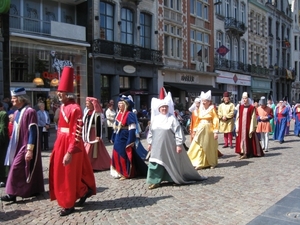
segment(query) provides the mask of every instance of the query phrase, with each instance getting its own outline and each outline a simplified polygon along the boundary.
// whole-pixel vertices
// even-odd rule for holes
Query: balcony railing
[[[251,64],[253,65],[249,65],[249,72],[253,74],[262,75],[270,75],[270,70],[269,68],[255,65]]]
[[[225,20],[225,29],[228,30],[232,30],[236,32],[240,35],[243,35],[246,31],[246,27],[244,23],[235,19],[235,18],[230,17],[226,17]]]
[[[136,45],[131,45],[120,43],[105,40],[99,39],[97,39],[93,41],[93,53],[95,54],[99,54],[108,55],[112,57],[122,57],[133,60],[139,60],[144,61],[150,63],[159,64],[163,65],[162,55],[162,51],[159,51],[141,47]]]
[[[215,70],[216,69],[224,69],[234,71],[239,71],[248,72],[248,65],[241,62],[229,60],[224,58],[220,58],[216,57],[214,61]]]
[[[14,15],[10,15],[10,29],[13,30],[24,33],[24,32],[29,33],[41,34],[49,36],[51,32],[51,23],[50,21],[46,21],[19,16]]]
[[[234,61],[223,58],[220,58],[216,57],[214,63],[215,69],[221,69],[233,71],[238,72],[245,72],[253,74],[262,75],[270,75],[270,70],[269,68],[253,65],[245,64],[241,62],[237,61]]]

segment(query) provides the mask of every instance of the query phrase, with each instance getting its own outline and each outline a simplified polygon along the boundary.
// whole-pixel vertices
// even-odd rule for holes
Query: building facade
[[[292,3],[292,19],[293,17],[292,31],[293,33],[291,41],[291,46],[292,52],[291,50],[292,65],[294,65],[294,75],[295,81],[292,83],[291,98],[292,101],[299,102],[300,100],[300,5],[298,0],[293,0]]]
[[[149,109],[152,96],[157,98],[158,90],[158,69],[163,66],[162,57],[162,52],[157,49],[158,36],[157,25],[157,9],[158,11],[157,1],[145,0],[147,1],[136,1],[128,0],[122,1],[118,0],[114,1],[97,1],[92,1],[92,18],[93,30],[89,41],[92,41],[92,48],[89,56],[89,62],[91,66],[89,72],[92,75],[89,79],[89,85],[90,94],[101,99],[102,102],[107,102],[111,99],[117,100],[120,94],[132,95],[137,109],[148,107]]]
[[[212,90],[212,96],[220,95],[221,91],[215,87],[216,73],[213,72],[213,55],[214,49],[213,32],[214,28],[213,17],[213,2],[208,0],[158,0],[158,48],[163,51],[163,58],[164,66],[159,73],[159,86],[164,86],[169,91],[171,91],[176,103],[180,103],[184,106],[189,105],[192,99],[200,95],[201,91]]]
[[[214,19],[215,28],[214,31],[215,38],[214,61],[214,67],[215,71],[218,75],[216,81],[221,89],[225,91],[231,92],[233,98],[233,102],[236,103],[240,100],[242,93],[246,91],[251,94],[251,71],[248,62],[248,35],[249,29],[247,29],[248,13],[248,5],[247,1],[231,0],[219,1],[219,0],[214,3],[215,10]]]
[[[77,100],[83,107],[85,104],[85,98],[87,94],[87,49],[90,45],[86,40],[86,25],[87,5],[86,1],[75,1],[65,0],[59,1],[27,0],[11,0],[9,15],[9,78],[10,89],[22,86],[25,88],[32,101],[32,105],[36,104],[39,98],[47,99],[49,97],[55,100],[56,92],[63,66],[74,66],[74,91],[77,96]]]
[[[268,63],[273,78],[272,81],[272,90],[270,94],[275,101],[285,98],[289,101],[291,101],[291,91],[292,83],[295,79],[294,75],[295,71],[294,65],[292,65],[291,40],[292,37],[293,21],[291,9],[291,5],[289,4],[288,0],[280,0],[282,1],[275,0],[271,1],[271,0],[266,3],[268,26]]]

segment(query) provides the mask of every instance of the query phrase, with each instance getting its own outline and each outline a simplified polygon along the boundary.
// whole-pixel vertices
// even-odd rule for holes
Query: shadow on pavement
[[[217,183],[222,179],[225,177],[221,176],[209,176],[207,180],[201,181],[201,184],[204,185],[211,185]],[[198,185],[200,182],[197,182]]]
[[[277,153],[267,152],[266,154],[265,152],[265,157],[272,157],[282,155],[282,153]]]
[[[117,198],[113,200],[97,201],[89,201],[85,203],[84,208],[80,209],[76,209],[77,212],[77,210],[81,212],[86,211],[102,210],[111,211],[119,211],[120,209],[125,210],[134,208],[138,208],[155,205],[159,201],[165,199],[174,197],[169,195],[170,196],[152,197],[143,197],[139,196],[137,197],[133,196],[131,197]]]
[[[4,213],[5,212],[0,212],[0,223],[2,222],[6,222],[17,219],[24,216],[29,214],[30,213],[32,212],[28,210],[15,210],[13,211],[6,212]],[[13,225],[13,222],[12,223]]]
[[[217,167],[219,168],[230,167],[234,167],[238,168],[243,166],[247,166],[249,164],[254,162],[250,161],[247,161],[250,159],[244,159],[246,160],[234,161],[229,161],[225,163],[219,163]]]
[[[280,146],[278,147],[273,147],[269,150],[275,151],[285,149],[294,149],[291,147],[284,146],[286,147],[282,146],[283,147]]]

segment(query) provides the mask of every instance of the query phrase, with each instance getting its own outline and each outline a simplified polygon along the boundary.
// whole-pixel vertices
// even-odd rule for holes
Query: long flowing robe
[[[148,170],[147,179],[147,183],[153,184],[154,183],[159,183],[162,181],[172,181],[178,184],[184,184],[193,182],[198,180],[202,180],[202,178],[194,168],[191,163],[182,145],[184,143],[185,139],[183,132],[179,123],[175,116],[169,114],[167,115],[159,115],[154,118],[150,126],[149,132],[147,140],[150,145],[151,143],[151,155],[149,161],[150,164]],[[160,177],[156,176],[158,175],[162,169],[166,170],[171,179],[172,180],[168,179],[168,176]],[[182,150],[181,154],[176,152],[176,146],[181,146]],[[164,168],[155,167],[155,163],[163,167]]]
[[[274,119],[275,109],[276,107],[274,103],[273,102],[270,106],[268,103],[268,108],[269,106],[272,110],[273,114],[273,118],[271,119],[270,120],[271,129],[272,131],[270,133],[272,136],[275,129]]]
[[[9,142],[9,136],[8,127],[9,121],[7,113],[3,110],[4,111],[0,111],[0,144],[1,148],[0,153],[0,182],[6,182],[7,175],[8,171],[8,167],[4,165],[5,157],[6,157],[7,149]]]
[[[72,98],[65,104],[61,105],[58,125],[57,136],[51,156],[50,160],[49,177],[49,182],[50,200],[57,200],[58,204],[63,208],[69,208],[74,207],[76,200],[82,197],[91,189],[94,196],[96,193],[96,187],[95,180],[91,164],[87,155],[81,135],[82,129],[82,112],[80,107]],[[62,162],[64,157],[67,152],[71,153],[72,157],[71,161],[68,165],[64,166]]]
[[[111,159],[105,146],[102,139],[101,129],[102,131],[101,120],[101,113],[97,113],[94,109],[90,115],[88,110],[84,113],[83,120],[83,125],[84,123],[83,129],[82,136],[84,143],[85,149],[87,153],[91,163],[93,170],[108,170],[110,167]],[[96,139],[96,136],[100,138],[98,142]]]
[[[296,105],[294,109],[293,116],[293,117],[295,121],[294,130],[294,134],[297,136],[299,136],[300,132],[300,104],[298,105]]]
[[[194,138],[187,153],[194,167],[198,167],[203,168],[212,166],[213,167],[217,166],[218,160],[218,141],[214,139],[214,133],[218,132],[219,123],[219,119],[217,115],[216,111],[213,104],[206,109],[200,107],[200,112],[198,118],[199,121],[198,126],[196,129],[196,133]]]
[[[289,118],[291,119],[293,115],[292,108],[287,102],[286,108],[287,107],[289,111]],[[291,126],[287,125],[285,131],[285,135],[289,135],[290,127]]]
[[[135,148],[136,134],[136,116],[133,112],[129,111],[120,112],[116,118],[115,123],[115,127],[119,127],[121,129],[116,129],[113,135],[112,139],[114,144],[113,149],[112,155],[111,170],[111,175],[116,178],[122,176],[126,178],[132,178],[138,176],[146,176],[147,170],[147,166],[137,153]]]
[[[281,110],[279,106],[275,108],[274,119],[275,126],[273,138],[275,140],[284,141],[284,135],[285,137],[286,128],[289,121],[290,123],[290,111],[288,107],[284,106],[283,107]]]
[[[200,121],[198,119],[199,112],[199,108],[195,108],[192,112],[191,116],[190,125],[191,140],[192,142],[193,137],[193,133],[197,131],[196,130]]]
[[[256,110],[254,106],[252,105],[244,106],[246,105],[240,105],[237,113],[236,122],[236,130],[238,131],[236,139],[236,145],[235,152],[239,154],[246,154],[248,158],[249,157],[256,156],[264,156],[264,153],[260,144],[258,138],[256,134],[257,121],[256,114]]]
[[[218,110],[218,116],[220,120],[219,123],[219,132],[224,133],[229,133],[233,131],[234,129],[234,113],[235,107],[233,103],[229,102],[230,103],[223,103],[219,105]],[[224,115],[227,119],[228,120],[224,121],[222,119]]]
[[[10,166],[6,187],[6,193],[10,195],[20,196],[24,198],[33,196],[39,193],[44,192],[44,185],[41,154],[39,139],[39,135],[37,123],[37,115],[36,111],[29,106],[25,105],[14,113],[14,119],[15,117],[13,132],[7,151],[5,162],[5,165]],[[33,158],[28,162],[24,159],[27,152],[27,144],[34,144],[33,154]]]

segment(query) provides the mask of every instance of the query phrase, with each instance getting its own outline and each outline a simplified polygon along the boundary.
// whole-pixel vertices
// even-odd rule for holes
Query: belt
[[[60,132],[65,133],[69,133],[69,128],[63,127],[61,127],[59,128]]]
[[[201,120],[200,123],[203,124],[210,124],[212,122],[205,120]]]
[[[123,126],[119,129],[128,129],[128,126]]]

